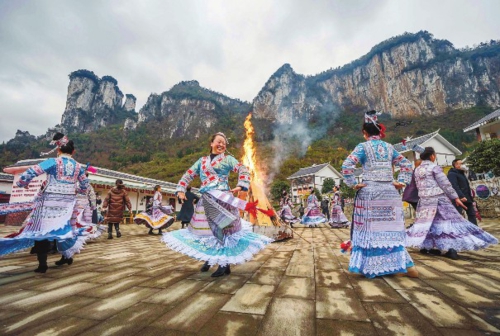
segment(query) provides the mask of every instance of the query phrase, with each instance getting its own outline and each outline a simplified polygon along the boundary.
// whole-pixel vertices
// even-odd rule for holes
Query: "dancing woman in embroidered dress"
[[[0,238],[0,255],[12,253],[34,246],[31,253],[37,253],[39,265],[35,272],[45,273],[47,269],[47,254],[50,250],[50,242],[56,239],[58,250],[62,255],[60,262],[71,264],[73,254],[79,252],[84,244],[85,238],[75,226],[76,216],[75,206],[77,184],[83,192],[88,188],[88,180],[85,175],[85,169],[70,156],[74,151],[74,143],[58,132],[54,137],[53,143],[57,145],[58,153],[58,158],[50,158],[30,168],[23,173],[17,183],[19,187],[28,187],[31,180],[40,175],[47,174],[47,183],[43,192],[36,200],[26,223],[22,230],[12,238]]]
[[[143,224],[150,229],[148,234],[152,235],[155,228],[159,230],[158,234],[161,235],[162,233],[162,229],[166,229],[174,222],[174,218],[170,216],[173,212],[172,206],[169,205],[167,206],[162,205],[162,201],[161,186],[157,184],[154,189],[155,193],[153,199],[153,203],[152,207],[150,211],[145,211],[139,214],[133,219],[136,224]]]
[[[199,260],[206,261],[201,270],[206,273],[212,265],[219,264],[219,269],[211,275],[215,277],[230,273],[230,264],[240,264],[249,260],[272,240],[264,236],[251,232],[251,225],[240,218],[239,210],[255,211],[255,204],[246,202],[233,196],[231,193],[248,190],[250,178],[247,168],[238,162],[233,156],[225,155],[227,140],[223,133],[217,133],[211,137],[211,154],[198,160],[183,176],[177,185],[177,196],[184,201],[186,188],[197,175],[201,180],[201,200],[197,202],[195,212],[188,228],[164,233],[162,240],[172,249]],[[228,176],[231,171],[238,173],[238,183],[236,188],[230,190],[228,182]]]
[[[491,244],[499,243],[497,239],[474,224],[463,218],[452,204],[451,199],[460,207],[465,207],[447,177],[439,166],[435,164],[436,155],[433,147],[426,147],[420,155],[422,163],[415,171],[415,179],[420,199],[418,204],[415,224],[407,232],[407,246],[428,250],[433,249],[448,251],[446,255],[453,259],[457,259],[457,251],[476,250],[485,248]],[[414,151],[420,151],[417,147]]]
[[[334,189],[334,193],[332,201],[332,207],[331,211],[330,222],[329,222],[331,227],[334,228],[348,227],[350,223],[349,221],[342,210],[341,204],[341,200],[340,196],[339,187],[335,185]]]
[[[358,190],[354,205],[354,221],[352,225],[352,249],[349,266],[351,272],[362,274],[370,278],[387,274],[406,273],[410,276],[418,276],[412,260],[405,247],[405,236],[404,215],[401,198],[397,190],[402,188],[411,179],[411,163],[394,149],[392,145],[381,140],[384,136],[385,127],[377,122],[376,111],[370,111],[365,114],[365,122],[363,126],[363,135],[367,141],[358,145],[343,163],[342,168],[345,183]],[[356,184],[354,169],[359,162],[363,167],[363,180],[362,184]],[[399,166],[400,170],[397,183],[393,181],[393,165]]]
[[[293,206],[289,197],[287,191],[283,191],[281,200],[280,201],[280,209],[278,214],[281,219],[287,223],[288,223],[292,228],[294,223],[296,223],[300,221],[300,219],[294,216],[292,212],[292,208]]]
[[[75,208],[77,212],[76,226],[78,229],[83,228],[86,240],[91,240],[96,239],[101,236],[106,227],[98,225],[97,211],[96,196],[95,192],[91,184],[89,183],[86,191],[82,190],[78,188],[77,191],[76,203]],[[85,173],[86,177],[88,178],[88,172]],[[95,170],[95,168],[91,167],[90,168]],[[89,167],[87,164],[87,170]]]
[[[317,227],[321,223],[327,222],[327,219],[320,210],[318,198],[316,196],[312,187],[310,189],[310,194],[307,199],[307,205],[304,216],[302,217],[301,224],[310,227]]]

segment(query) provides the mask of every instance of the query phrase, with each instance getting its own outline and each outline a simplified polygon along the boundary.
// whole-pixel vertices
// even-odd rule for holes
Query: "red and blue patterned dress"
[[[358,191],[355,199],[351,241],[353,246],[350,259],[349,268],[351,272],[362,274],[370,278],[387,274],[406,273],[406,269],[413,266],[413,262],[405,247],[405,238],[406,238],[403,207],[400,194],[393,184],[393,165],[400,168],[398,181],[408,184],[412,175],[411,163],[403,156],[396,151],[392,145],[381,140],[379,136],[372,136],[366,142],[359,144],[343,163],[342,168],[345,183],[352,188],[357,183],[354,173],[355,166],[360,163],[363,168],[363,179],[362,183],[367,185]]]
[[[208,156],[200,158],[183,176],[177,185],[177,192],[185,192],[187,187],[196,176],[200,177],[202,183],[200,189],[201,197],[197,204],[191,221],[188,228],[164,233],[162,240],[169,248],[201,261],[205,261],[212,265],[218,264],[224,266],[231,264],[240,264],[252,259],[254,255],[270,243],[273,239],[251,232],[251,224],[241,219],[239,211],[247,209],[247,202],[233,196],[230,190],[228,179],[230,172],[238,173],[238,186],[248,190],[250,178],[247,168],[230,155],[221,154],[212,158]]]

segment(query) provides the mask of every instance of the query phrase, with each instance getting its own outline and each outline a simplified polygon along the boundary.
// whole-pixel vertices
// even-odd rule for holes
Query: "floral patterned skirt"
[[[403,207],[401,197],[391,182],[362,181],[367,186],[359,190],[354,205],[354,218],[352,234],[352,248],[349,266],[349,271],[362,274],[369,278],[388,274],[405,273],[407,268],[414,265],[412,260],[405,247],[405,232]]]
[[[264,248],[267,244],[271,243],[273,239],[252,232],[251,224],[241,219],[237,208],[233,208],[224,204],[224,208],[235,216],[235,223],[224,228],[225,238],[223,243],[215,237],[209,224],[207,216],[212,216],[213,220],[217,220],[217,213],[208,213],[203,204],[203,197],[197,203],[193,217],[187,229],[182,229],[164,233],[162,240],[169,248],[201,261],[205,261],[212,265],[217,264],[223,266],[230,264],[241,264],[252,259],[254,255]]]
[[[451,249],[458,251],[477,250],[485,248],[492,244],[498,243],[497,239],[460,215],[451,202],[444,194],[440,196],[421,198],[417,210],[417,214],[415,223],[411,228],[407,230],[407,238],[406,243],[408,247],[413,247],[429,249],[437,249],[445,251]]]

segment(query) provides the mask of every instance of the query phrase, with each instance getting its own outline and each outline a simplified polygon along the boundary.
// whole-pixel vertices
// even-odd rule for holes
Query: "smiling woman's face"
[[[226,149],[226,142],[225,138],[219,135],[217,135],[211,143],[212,153],[212,154],[216,154],[218,155],[224,153]]]

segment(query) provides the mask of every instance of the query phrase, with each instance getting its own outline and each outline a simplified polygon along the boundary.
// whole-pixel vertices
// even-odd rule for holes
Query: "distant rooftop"
[[[475,129],[485,125],[491,122],[496,120],[500,120],[500,109],[498,109],[484,117],[465,128],[462,131],[467,132]]]
[[[324,164],[313,165],[309,167],[301,168],[300,170],[288,177],[288,179],[298,178],[298,177],[311,175],[319,171],[325,167],[329,165],[329,163],[322,163]]]
[[[406,142],[406,148],[404,148],[404,146],[402,142],[393,145],[394,148],[400,153],[412,150],[412,148],[416,145],[421,145],[427,141],[433,138],[439,133],[439,128],[437,131],[412,139],[411,140]]]
[[[133,182],[142,184],[145,189],[152,190],[155,185],[159,185],[163,188],[171,191],[176,189],[177,184],[175,183],[159,180],[140,176],[121,172],[99,167],[95,167],[97,170],[97,174],[90,174],[89,178],[92,183],[103,184],[108,184],[102,182],[104,181],[98,179],[98,175],[99,176],[105,177],[113,179],[120,179],[133,181]],[[42,162],[47,159],[29,159],[25,160],[21,160],[12,165],[5,168],[11,167],[32,166],[38,164]],[[10,174],[0,173],[0,180],[4,174],[6,176],[11,176],[13,182],[13,175]],[[193,191],[197,191],[197,189],[193,188]],[[123,184],[127,185],[126,180]],[[130,187],[138,187],[135,185]]]
[[[0,171],[0,181],[6,181],[13,182],[14,179],[14,175],[5,173],[1,173]]]
[[[404,153],[413,150],[414,145],[423,145],[428,141],[434,138],[438,138],[441,142],[450,148],[455,155],[461,155],[462,153],[461,151],[439,134],[439,128],[437,131],[427,134],[421,136],[407,141],[404,147],[402,142],[392,145],[400,153]],[[442,152],[437,154],[443,154]]]

